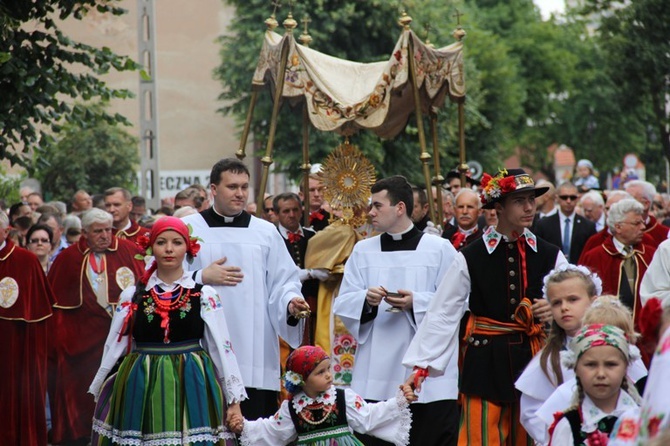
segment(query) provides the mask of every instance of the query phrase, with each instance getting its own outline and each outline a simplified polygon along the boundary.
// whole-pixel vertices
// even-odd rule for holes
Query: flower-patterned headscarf
[[[309,376],[320,363],[330,357],[325,352],[320,346],[302,346],[292,352],[287,359],[286,366],[286,372],[284,377],[286,390],[292,394],[294,394],[300,390]]]
[[[581,355],[591,348],[599,346],[613,346],[620,350],[629,363],[635,358],[631,357],[629,342],[624,331],[614,325],[595,324],[582,327],[578,333],[572,340],[570,344],[570,351],[562,355],[562,362],[566,367],[574,369]]]

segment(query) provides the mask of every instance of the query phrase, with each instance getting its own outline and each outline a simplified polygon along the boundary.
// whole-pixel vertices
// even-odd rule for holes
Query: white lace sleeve
[[[247,398],[246,392],[230,337],[221,300],[215,290],[209,286],[203,286],[201,293],[201,316],[205,324],[205,330],[202,342],[204,349],[208,352],[214,363],[226,400],[229,404],[238,403]]]
[[[368,403],[359,395],[349,389],[345,389],[345,394],[348,424],[354,431],[373,436],[392,443],[397,446],[405,446],[409,444],[409,432],[411,425],[411,414],[408,404],[400,390],[396,397],[388,400],[375,403]]]
[[[107,376],[116,363],[126,352],[129,346],[130,339],[129,335],[123,336],[119,340],[119,335],[123,327],[126,317],[130,311],[132,297],[135,291],[135,287],[131,286],[122,292],[118,305],[113,317],[109,333],[105,343],[101,363],[93,381],[90,385],[88,392],[94,396],[94,400],[97,402],[100,391]]]
[[[245,420],[243,431],[240,438],[242,446],[271,446],[286,445],[297,438],[297,433],[291,419],[288,406],[289,400],[284,400],[280,408],[273,417],[267,418],[263,418],[253,421]]]

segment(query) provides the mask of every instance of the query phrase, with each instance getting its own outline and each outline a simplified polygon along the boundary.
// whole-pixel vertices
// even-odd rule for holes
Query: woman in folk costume
[[[193,258],[199,250],[199,244],[189,236],[189,229],[181,220],[173,217],[163,217],[154,224],[149,238],[143,237],[137,242],[155,259],[136,287],[130,287],[123,292],[112,322],[100,368],[88,391],[94,395],[97,402],[93,425],[93,445],[127,444],[140,445],[176,445],[180,444],[237,445],[235,437],[224,425],[226,418],[240,412],[239,402],[247,398],[231,343],[220,298],[211,287],[196,284],[183,266],[184,257]],[[117,372],[107,377],[120,357],[124,357]]]
[[[577,380],[577,390],[573,398],[573,405],[555,415],[555,421],[550,430],[550,446],[569,446],[573,445],[598,446],[607,445],[609,436],[618,417],[628,410],[636,408],[639,404],[639,396],[632,382],[626,375],[628,365],[632,362],[629,339],[624,331],[612,325],[594,324],[583,326],[571,342],[570,349],[562,358],[565,365],[574,369]]]
[[[563,381],[574,376],[573,371],[560,366],[560,351],[565,349],[571,340],[581,327],[584,314],[594,300],[602,291],[602,283],[599,277],[584,267],[570,264],[564,264],[553,270],[544,278],[543,295],[551,305],[553,320],[547,343],[540,353],[535,355],[520,377],[516,380],[515,387],[521,392],[520,407],[520,418],[523,426],[536,443],[547,444],[548,440],[547,432],[548,426],[535,413]]]
[[[621,416],[612,433],[609,444],[613,446],[643,446],[652,445],[653,440],[655,445],[666,445],[670,443],[662,440],[670,435],[670,297],[666,292],[662,299],[656,298],[645,299],[641,317],[645,322],[641,328],[645,339],[658,340],[644,392],[640,411],[630,411]]]
[[[317,446],[359,446],[363,444],[353,435],[354,431],[378,437],[397,446],[407,445],[409,441],[409,433],[411,417],[407,401],[400,390],[397,397],[377,403],[368,403],[351,389],[336,389],[332,384],[333,376],[331,370],[330,358],[321,347],[303,346],[291,352],[287,360],[285,378],[285,387],[290,393],[289,399],[284,400],[279,410],[273,417],[249,421],[235,415],[230,422],[231,429],[241,433],[241,444],[247,446],[274,446],[291,444]]]

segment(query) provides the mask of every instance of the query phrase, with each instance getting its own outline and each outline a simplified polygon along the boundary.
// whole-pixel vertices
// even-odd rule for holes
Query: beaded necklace
[[[181,285],[170,292],[157,294],[155,287],[150,290],[148,295],[145,294],[144,311],[150,323],[153,319],[153,313],[158,314],[161,318],[160,326],[164,329],[164,337],[163,342],[166,344],[170,343],[169,336],[169,320],[171,311],[181,311],[180,317],[184,318],[186,314],[191,308],[190,302],[191,290],[187,288],[185,293],[184,289]],[[171,296],[168,298],[162,297],[167,294]]]
[[[307,406],[309,407],[305,408],[310,410],[321,409],[325,412],[323,416],[320,420],[314,421],[308,417],[304,415],[305,410],[300,411],[298,414],[303,420],[309,424],[314,426],[319,425],[326,421],[336,406],[335,404],[330,405],[325,409],[323,409],[325,405],[322,402],[322,404],[311,406]]]

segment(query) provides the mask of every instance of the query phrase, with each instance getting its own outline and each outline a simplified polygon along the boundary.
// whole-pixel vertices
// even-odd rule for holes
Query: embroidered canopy
[[[408,61],[409,48],[413,48],[417,82],[421,97],[421,106],[423,114],[442,105],[448,93],[453,99],[465,97],[465,86],[463,66],[462,41],[439,49],[432,48],[424,43],[409,29],[404,29],[387,62],[358,63],[329,56],[297,43],[291,32],[282,36],[270,30],[266,31],[264,42],[252,83],[254,89],[259,90],[269,84],[274,90],[280,67],[282,48],[288,46],[288,57],[284,77],[282,99],[299,102],[304,96],[308,109],[309,121],[318,129],[324,131],[335,131],[343,135],[350,135],[361,129],[370,130],[382,138],[392,138],[402,131],[415,107]]]

